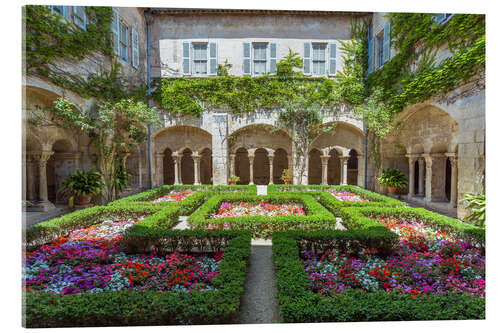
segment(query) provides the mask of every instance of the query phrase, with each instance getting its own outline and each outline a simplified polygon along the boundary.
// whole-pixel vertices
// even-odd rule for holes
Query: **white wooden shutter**
[[[311,43],[309,42],[304,42],[304,48],[303,67],[303,73],[306,74],[310,74],[311,72]]]
[[[73,6],[73,21],[76,25],[85,30],[86,30],[86,13],[85,6]]]
[[[132,47],[132,66],[136,68],[139,68],[139,43],[137,30],[133,27],[131,27],[132,41],[131,45]]]
[[[273,42],[272,42],[270,43],[269,44],[270,48],[269,57],[270,68],[269,72],[273,74],[275,74],[277,69],[276,62],[277,64],[277,43]]]
[[[328,60],[329,58],[328,67],[328,74],[332,76],[336,75],[337,70],[336,66],[337,50],[337,45],[334,43],[329,43],[328,48],[328,53],[329,55]]]
[[[251,73],[251,52],[250,43],[246,42],[244,42],[243,45],[243,74],[246,75],[246,74],[250,75]]]
[[[114,9],[113,7],[113,19],[111,25],[112,38],[114,54],[119,55],[119,23],[118,25],[119,19],[118,12],[115,7]]]
[[[387,62],[390,58],[390,47],[391,39],[390,26],[390,22],[386,22],[386,23],[384,27],[383,42],[383,53],[382,57],[383,59],[383,63]]]
[[[209,45],[209,74],[214,75],[218,74],[217,73],[218,65],[218,56],[217,43],[215,42],[210,42]]]
[[[185,75],[189,75],[191,74],[190,67],[190,42],[184,41],[182,43],[182,73]]]

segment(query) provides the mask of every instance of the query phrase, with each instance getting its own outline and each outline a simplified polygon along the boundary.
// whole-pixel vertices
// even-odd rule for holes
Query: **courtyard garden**
[[[76,211],[35,225],[27,229],[24,236],[23,269],[23,302],[27,327],[109,326],[240,323],[244,295],[259,287],[248,282],[253,240],[264,239],[272,243],[273,268],[278,311],[281,322],[316,322],[394,320],[479,319],[485,317],[485,258],[484,229],[422,209],[408,208],[405,203],[355,186],[319,186],[269,185],[265,195],[257,195],[256,186],[167,185],[114,201],[105,206],[96,206]],[[183,217],[188,223],[181,227]]]

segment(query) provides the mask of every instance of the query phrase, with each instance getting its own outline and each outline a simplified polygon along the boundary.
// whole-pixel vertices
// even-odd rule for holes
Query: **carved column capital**
[[[330,157],[331,156],[320,156],[322,165],[325,166],[323,165],[328,165],[328,161]]]
[[[47,163],[50,158],[54,153],[53,151],[40,151],[33,154],[33,156],[40,166],[41,166],[45,167]]]

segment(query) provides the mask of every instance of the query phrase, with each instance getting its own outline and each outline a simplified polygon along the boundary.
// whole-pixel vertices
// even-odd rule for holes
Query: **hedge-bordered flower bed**
[[[120,199],[113,201],[107,205],[113,206],[127,204],[138,204],[142,205],[163,207],[168,206],[177,206],[181,207],[181,215],[189,215],[211,196],[219,193],[230,192],[244,192],[254,194],[256,194],[256,185],[191,185],[165,185]],[[197,192],[188,196],[184,200],[178,201],[169,201],[153,202],[154,200],[166,195],[173,191],[179,192],[188,190]]]
[[[171,228],[178,220],[180,213],[180,208],[175,206],[164,209],[160,207],[150,206],[142,206],[127,204],[116,206],[96,206],[80,210],[46,221],[37,224],[29,228],[27,228],[23,236],[23,241],[24,245],[28,250],[43,244],[50,242],[55,238],[67,236],[70,232],[76,229],[87,227],[100,222],[105,219],[120,218],[133,218],[143,216],[147,216],[140,223],[143,225],[152,225],[162,228]]]
[[[485,299],[463,294],[427,295],[414,298],[409,295],[393,293],[389,294],[383,291],[368,293],[362,290],[348,290],[328,296],[315,293],[311,290],[311,281],[303,266],[303,260],[299,257],[300,250],[316,247],[322,249],[331,248],[336,246],[340,249],[352,249],[352,245],[347,243],[354,239],[359,242],[356,250],[372,248],[374,238],[370,236],[372,228],[363,230],[311,232],[307,233],[289,232],[278,232],[273,235],[273,258],[277,279],[280,313],[282,322],[323,322],[420,320],[485,319]]]
[[[250,249],[250,233],[242,231],[221,231],[163,230],[138,223],[126,234],[126,241],[133,248],[139,248],[130,244],[152,244],[154,248],[166,250],[165,244],[197,247],[200,243],[210,244],[212,250],[224,248],[224,255],[218,266],[219,275],[211,280],[214,290],[184,292],[180,291],[170,291],[160,292],[148,290],[122,290],[114,292],[80,293],[69,295],[56,295],[47,293],[23,294],[24,327],[71,327],[94,326],[122,326],[192,324],[218,324],[234,322],[238,315],[241,295],[244,291],[244,286]]]
[[[314,196],[317,197],[319,202],[331,212],[337,216],[340,216],[340,209],[344,207],[407,207],[407,203],[373,192],[369,191],[354,185],[283,185],[268,185],[268,193],[281,193],[284,191],[301,191]],[[369,200],[368,202],[352,201],[343,201],[339,200],[333,195],[326,191],[331,190],[338,192],[350,192],[359,195],[361,198]]]
[[[245,230],[250,230],[254,237],[261,237],[268,238],[273,231],[282,230],[305,230],[334,229],[336,225],[336,221],[335,217],[316,201],[313,197],[308,194],[302,193],[275,193],[270,195],[261,196],[246,194],[223,194],[212,197],[188,218],[190,225],[197,229],[218,228],[225,228]],[[223,202],[257,204],[264,202],[272,204],[301,204],[307,215],[276,216],[271,217],[267,216],[259,216],[229,217],[225,218],[213,219],[212,214],[216,212]]]

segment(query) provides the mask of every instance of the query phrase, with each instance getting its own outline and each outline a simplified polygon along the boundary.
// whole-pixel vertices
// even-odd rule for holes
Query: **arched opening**
[[[329,185],[339,185],[341,181],[340,169],[341,165],[338,152],[334,149],[332,149],[329,154],[330,157],[329,157],[327,169],[327,181]]]
[[[351,185],[357,185],[358,171],[358,156],[357,152],[353,149],[351,149],[349,153],[349,156],[347,164],[348,172],[347,179],[347,183]]]
[[[322,166],[321,161],[321,155],[320,151],[316,149],[312,149],[309,154],[308,173],[308,184],[321,184],[321,177],[322,169],[321,171]]]
[[[419,175],[420,173],[419,164],[418,160],[414,162],[414,193],[416,196],[419,192]]]
[[[163,183],[166,185],[173,185],[175,182],[175,166],[174,161],[172,155],[172,150],[168,148],[167,147],[164,151],[163,164]]]
[[[185,148],[182,153],[181,164],[181,180],[182,184],[194,184],[194,161],[192,157],[192,152],[189,148]]]
[[[451,187],[451,163],[449,158],[447,158],[446,161],[445,180],[445,194],[447,201],[450,201]]]
[[[212,153],[210,149],[209,148],[205,148],[201,153],[200,166],[200,180],[201,184],[212,184]]]
[[[288,161],[287,154],[285,150],[281,148],[280,148],[275,151],[274,155],[273,166],[273,180],[274,184],[282,184],[284,183],[281,177],[283,170],[288,168]]]
[[[268,154],[267,150],[263,148],[260,148],[255,151],[255,155],[253,165],[253,171],[254,183],[257,185],[264,185],[269,184],[270,176],[270,168]]]
[[[249,184],[250,179],[249,176],[250,164],[248,156],[248,151],[244,148],[240,148],[236,151],[235,162],[235,175],[239,177],[240,177],[240,180],[236,183],[244,185]]]
[[[57,204],[66,204],[71,194],[66,191],[60,191],[63,182],[70,177],[73,172],[78,168],[77,161],[74,154],[72,154],[72,147],[69,141],[62,139],[55,142],[52,147],[54,153],[47,162],[47,186],[48,200]]]

